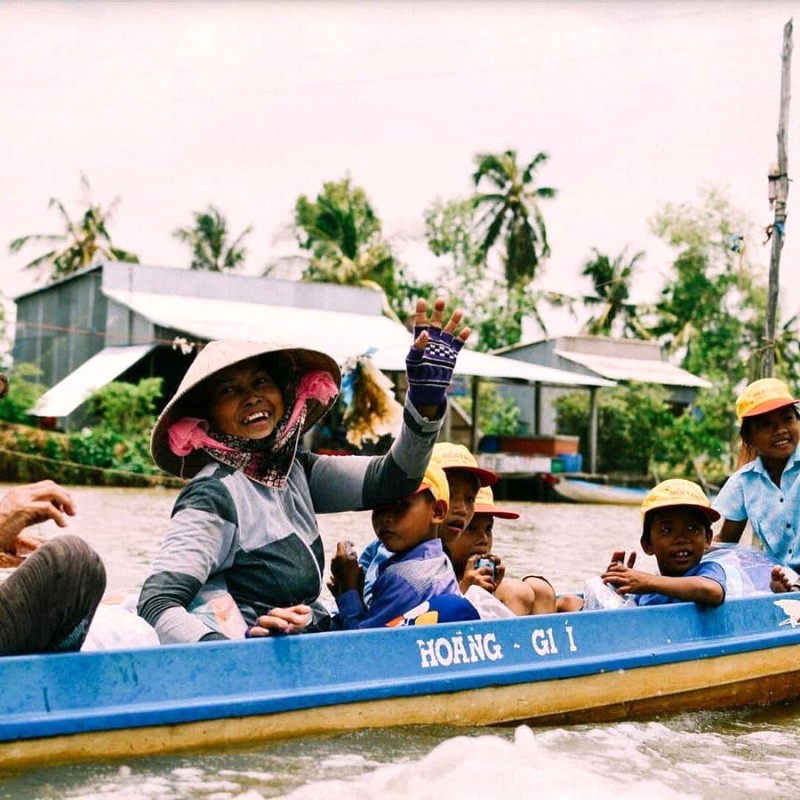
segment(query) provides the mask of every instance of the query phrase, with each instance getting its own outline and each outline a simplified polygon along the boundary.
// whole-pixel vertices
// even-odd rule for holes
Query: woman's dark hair
[[[293,360],[289,355],[280,352],[273,354],[268,354],[254,357],[259,363],[270,375],[282,393],[285,407],[288,411],[293,406],[297,380],[297,370]],[[185,395],[181,403],[181,416],[186,416],[207,419],[209,412],[209,382],[214,376],[212,375],[202,381]]]

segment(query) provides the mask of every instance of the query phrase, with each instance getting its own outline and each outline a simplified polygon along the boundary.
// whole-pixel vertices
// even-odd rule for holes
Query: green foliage
[[[654,463],[665,460],[667,442],[673,437],[674,418],[667,401],[667,393],[663,388],[638,384],[604,390],[598,392],[598,471],[605,473],[630,473],[642,475],[649,474]],[[588,457],[587,448],[589,437],[590,410],[588,392],[569,392],[556,400],[557,428],[562,434],[579,436],[584,457]]]
[[[216,206],[209,204],[204,212],[192,212],[193,225],[181,227],[172,232],[173,237],[190,246],[192,252],[191,269],[216,272],[231,271],[239,267],[245,259],[247,251],[242,242],[253,230],[252,226],[248,226],[231,242],[227,220]]]
[[[48,207],[57,210],[65,231],[57,234],[33,234],[20,237],[10,242],[9,249],[12,254],[18,252],[29,244],[62,245],[50,249],[27,264],[24,269],[35,269],[50,268],[50,280],[54,281],[67,276],[85,267],[104,261],[118,261],[138,263],[138,256],[113,245],[107,226],[119,201],[118,197],[106,209],[91,202],[89,181],[82,174],[81,183],[86,196],[85,202],[87,207],[77,222],[73,221],[62,202],[54,197],[50,199]]]
[[[508,285],[502,272],[490,266],[481,241],[476,209],[472,199],[446,202],[438,200],[425,211],[426,237],[431,251],[439,258],[442,265],[438,277],[438,285],[448,287],[450,305],[469,309],[469,325],[477,334],[477,350],[491,351],[520,342],[523,317],[532,316],[538,320],[543,331],[545,326],[539,313],[539,306],[543,301],[556,306],[561,298],[551,293],[536,292],[530,284]]]
[[[712,379],[726,381],[730,389],[748,377],[748,363],[759,348],[759,342],[764,328],[766,297],[763,271],[756,268],[749,259],[747,249],[751,226],[720,193],[714,190],[703,190],[699,204],[665,205],[651,223],[654,232],[679,251],[654,310],[655,318],[650,328],[654,336],[662,340],[669,351],[681,359],[681,365],[688,370]]]
[[[483,435],[517,435],[525,432],[520,420],[521,411],[513,399],[503,397],[492,384],[481,383],[479,387],[479,412],[478,427]],[[464,407],[468,414],[472,414],[472,398],[459,398],[459,403]]]
[[[472,202],[483,212],[479,225],[482,232],[482,250],[486,255],[500,242],[503,248],[502,257],[506,282],[509,288],[524,286],[535,278],[540,262],[550,254],[545,223],[538,203],[540,199],[556,197],[556,189],[535,186],[534,172],[549,159],[545,152],[538,152],[528,164],[521,168],[516,150],[508,150],[500,154],[482,153],[476,155],[476,170],[472,177],[477,190],[488,184],[489,190],[475,195]]]
[[[93,394],[88,401],[88,412],[98,418],[98,429],[124,435],[148,434],[155,422],[156,401],[161,397],[163,379],[159,377],[143,378],[138,384],[115,381],[106,385]]]
[[[720,485],[724,478],[732,472],[734,465],[734,453],[737,448],[736,422],[733,402],[727,387],[716,386],[710,389],[701,390],[692,410],[675,418],[673,426],[673,434],[664,440],[661,458],[666,465],[686,475],[692,475],[695,469],[695,462],[702,464],[707,478]]]
[[[299,246],[310,253],[308,264],[303,274],[304,281],[371,286],[383,292],[387,302],[387,310],[401,319],[413,309],[412,299],[420,294],[418,289],[405,273],[403,266],[397,261],[388,242],[383,239],[380,221],[363,189],[352,185],[349,177],[337,182],[326,182],[314,201],[303,195],[296,201],[294,226]]]
[[[31,409],[46,390],[45,386],[37,381],[41,374],[41,370],[33,364],[27,363],[19,363],[8,371],[9,389],[8,394],[0,402],[0,420],[13,423],[35,424],[36,419],[27,413]]]
[[[156,419],[155,406],[161,395],[162,378],[144,378],[136,385],[123,382],[111,382],[92,395],[88,401],[88,412],[98,419],[94,427],[68,436],[68,459],[88,466],[117,469],[138,473],[152,473],[156,471],[149,452],[149,436]]]
[[[649,334],[639,322],[637,305],[629,302],[630,287],[638,262],[645,254],[640,251],[628,260],[625,250],[613,260],[594,248],[595,257],[584,263],[582,275],[591,279],[595,294],[584,296],[583,301],[588,306],[601,306],[600,312],[589,319],[585,327],[586,332],[592,335],[610,336],[616,333],[633,338],[649,338]]]

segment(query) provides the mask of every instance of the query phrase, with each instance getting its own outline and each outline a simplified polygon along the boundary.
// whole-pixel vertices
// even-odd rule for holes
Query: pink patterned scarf
[[[168,442],[171,450],[176,456],[185,457],[195,450],[201,449],[214,459],[242,472],[251,480],[272,488],[282,488],[285,484],[294,461],[300,438],[303,432],[308,410],[307,401],[314,400],[326,405],[338,395],[338,388],[329,373],[322,371],[313,371],[305,374],[300,378],[293,407],[287,410],[272,432],[264,439],[247,439],[210,430],[209,423],[203,419],[185,417],[172,424],[168,431]]]

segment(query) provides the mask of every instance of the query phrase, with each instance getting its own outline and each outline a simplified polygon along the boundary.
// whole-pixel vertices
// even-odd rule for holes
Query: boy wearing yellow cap
[[[611,562],[602,576],[603,583],[613,586],[619,595],[633,595],[636,605],[641,606],[691,601],[712,606],[719,606],[725,600],[726,586],[725,570],[714,560],[702,560],[712,540],[711,523],[719,519],[719,514],[713,508],[700,487],[688,480],[672,479],[660,483],[648,493],[642,505],[643,528],[640,543],[645,553],[656,558],[660,574],[654,575],[633,569],[635,553],[625,563],[625,553],[621,551],[614,554]]]
[[[739,424],[744,464],[726,482],[713,504],[724,520],[716,539],[723,542],[738,542],[749,519],[755,538],[765,551],[776,560],[796,569],[800,568],[800,429],[797,400],[782,381],[772,378],[765,378],[749,384],[737,399],[736,411]]]
[[[446,519],[449,500],[448,481],[443,469],[430,464],[417,491],[398,501],[378,507],[372,511],[372,524],[377,537],[390,556],[379,565],[368,606],[363,600],[360,586],[363,574],[355,551],[349,543],[339,542],[331,564],[332,579],[329,586],[336,600],[339,614],[333,620],[335,628],[350,629],[381,627],[409,624],[408,613],[443,595],[453,595],[454,602],[448,605],[448,621],[478,619],[478,613],[461,595],[455,573],[438,536],[439,525]]]
[[[444,470],[447,479],[449,492],[448,512],[444,521],[440,524],[438,534],[443,544],[445,553],[449,553],[449,545],[466,528],[473,516],[477,493],[481,487],[489,486],[497,482],[498,474],[480,467],[469,449],[463,445],[447,442],[437,442],[432,451],[430,463]],[[372,587],[381,563],[391,555],[379,539],[369,544],[360,555],[359,562],[364,572],[363,598],[367,606],[371,601]]]
[[[656,558],[660,574],[656,575],[633,569],[637,555],[633,551],[627,560],[624,550],[615,552],[608,567],[601,577],[602,583],[614,589],[617,595],[629,597],[628,602],[638,606],[645,606],[690,601],[715,607],[724,601],[727,589],[726,572],[718,561],[703,558],[712,540],[711,524],[720,518],[698,484],[680,479],[662,481],[646,495],[641,508],[643,526],[640,543],[645,553]],[[558,597],[557,611],[578,611],[584,607],[584,600],[580,595],[569,594]],[[617,607],[618,603],[599,607]]]

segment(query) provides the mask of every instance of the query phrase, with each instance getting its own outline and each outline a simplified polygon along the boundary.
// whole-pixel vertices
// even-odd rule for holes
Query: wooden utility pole
[[[764,346],[761,373],[761,377],[771,377],[773,373],[775,350],[775,336],[779,290],[779,274],[780,258],[785,236],[786,206],[789,185],[786,140],[791,92],[790,85],[790,77],[793,24],[791,18],[784,27],[782,59],[780,113],[777,136],[778,146],[778,156],[777,167],[771,168],[769,176],[770,202],[774,201],[774,219],[771,229],[772,246],[769,276],[768,299]]]

